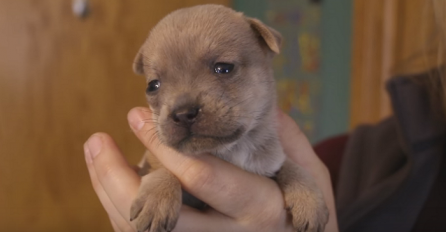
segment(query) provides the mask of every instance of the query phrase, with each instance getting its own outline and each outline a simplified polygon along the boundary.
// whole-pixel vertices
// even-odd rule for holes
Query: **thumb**
[[[279,138],[282,145],[285,153],[290,159],[304,168],[308,171],[316,167],[323,165],[321,161],[315,153],[310,143],[305,135],[293,119],[281,110],[277,110],[278,130]]]
[[[94,189],[110,216],[117,216],[113,210],[115,210],[125,219],[129,218],[129,212],[132,200],[136,197],[140,183],[140,178],[132,168],[128,164],[121,152],[111,137],[104,133],[96,133],[88,139],[84,146],[87,165]]]
[[[278,128],[278,132],[281,143],[283,147],[284,151],[291,160],[298,164],[310,173],[313,177],[316,183],[323,192],[325,200],[330,212],[329,222],[326,227],[326,231],[330,230],[327,228],[337,228],[337,223],[333,193],[333,191],[327,167],[323,163],[316,154],[307,138],[293,119],[282,111],[278,109],[277,114],[277,119],[279,123]]]

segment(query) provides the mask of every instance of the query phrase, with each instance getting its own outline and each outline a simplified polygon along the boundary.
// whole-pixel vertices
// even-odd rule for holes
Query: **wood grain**
[[[352,77],[351,81],[352,85],[351,102],[351,115],[350,119],[352,127],[360,123],[369,122],[375,120],[378,116],[376,110],[380,108],[380,94],[383,88],[380,78],[382,64],[381,60],[382,52],[382,42],[383,24],[382,19],[383,1],[378,0],[376,1],[356,0],[354,3],[353,47],[352,62]]]
[[[392,77],[399,75],[413,74],[425,71],[437,65],[436,49],[438,51],[438,36],[436,36],[436,28],[430,2],[425,0],[376,0],[372,1],[364,0],[354,0],[352,69],[350,127],[354,129],[358,124],[369,123],[375,123],[392,114],[390,101],[384,84]]]
[[[136,163],[142,156],[144,149],[132,134],[127,123],[126,114],[132,107],[145,105],[144,94],[145,84],[144,79],[133,74],[131,68],[133,59],[151,27],[168,12],[181,7],[210,2],[228,5],[229,0],[185,0],[137,1],[91,0],[91,15],[85,19],[76,18],[71,11],[71,1],[53,0],[1,0],[0,5],[0,209],[0,231],[111,231],[107,216],[92,189],[85,165],[82,146],[86,139],[94,132],[101,131],[111,134],[126,155],[130,163]]]

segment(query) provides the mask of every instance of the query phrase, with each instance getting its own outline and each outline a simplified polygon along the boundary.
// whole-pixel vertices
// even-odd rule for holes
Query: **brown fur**
[[[175,226],[178,219],[181,206],[181,186],[176,177],[163,167],[160,167],[142,178],[141,186],[139,190],[137,198],[133,202],[130,212],[131,221],[136,219],[136,226],[139,232],[149,230],[150,232],[167,231],[172,231]]]
[[[314,191],[317,187],[308,174],[290,160],[286,160],[276,177],[278,183],[284,194],[287,210],[291,213],[293,225],[298,231],[316,231],[320,232],[324,231],[325,224],[328,220],[328,211],[319,207],[325,204],[323,196],[320,191]]]
[[[321,231],[327,221],[327,210],[322,195],[312,180],[300,167],[285,161],[285,155],[278,139],[275,118],[276,98],[274,77],[271,63],[275,54],[279,53],[281,37],[278,32],[255,19],[249,18],[226,7],[214,5],[204,5],[178,10],[168,15],[153,28],[149,36],[135,59],[134,69],[136,73],[145,75],[148,83],[158,80],[160,84],[159,90],[148,92],[147,99],[152,110],[158,136],[161,142],[181,152],[189,155],[212,154],[251,172],[266,176],[273,177],[278,171],[277,180],[284,193],[286,205],[293,217],[293,226],[301,231]],[[132,217],[136,217],[138,231],[145,230],[147,225],[151,225],[150,231],[157,231],[169,230],[176,217],[172,215],[178,208],[178,193],[181,189],[178,181],[149,153],[147,157],[151,167],[150,174],[144,178],[139,196],[132,206]],[[233,71],[223,74],[214,72],[217,63],[226,63],[235,65]],[[164,181],[149,181],[154,172]],[[164,222],[158,217],[168,217],[169,224],[163,228]],[[154,202],[163,202],[154,206]]]

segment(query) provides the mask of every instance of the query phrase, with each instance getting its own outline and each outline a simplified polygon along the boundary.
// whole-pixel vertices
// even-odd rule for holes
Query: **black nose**
[[[200,109],[197,107],[183,107],[185,108],[181,108],[174,111],[172,115],[173,121],[180,124],[190,125],[194,123],[199,113]]]

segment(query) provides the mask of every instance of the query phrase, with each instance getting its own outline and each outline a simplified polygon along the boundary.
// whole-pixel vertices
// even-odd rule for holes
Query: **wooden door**
[[[142,0],[133,1],[103,0],[90,0],[91,14],[85,19],[76,18],[71,11],[71,0],[1,0],[0,5],[0,231],[111,231],[106,213],[102,208],[91,186],[85,165],[82,144],[94,132],[103,131],[112,135],[132,163],[136,163],[143,154],[143,148],[133,136],[127,124],[126,113],[134,106],[145,105],[144,94],[145,84],[144,79],[133,74],[131,68],[133,59],[151,27],[166,14],[175,9],[202,3],[218,3],[227,5],[229,0],[166,0],[162,1]]]

